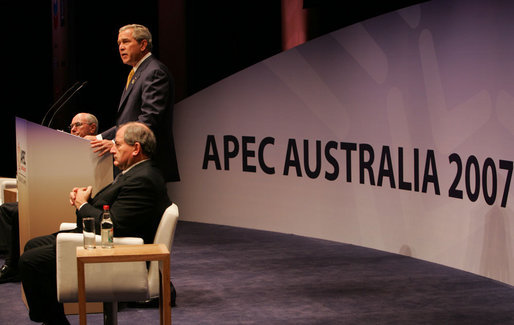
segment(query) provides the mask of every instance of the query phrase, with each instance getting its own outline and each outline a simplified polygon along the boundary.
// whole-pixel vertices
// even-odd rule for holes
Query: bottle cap
[[[103,208],[105,210],[109,210],[109,205],[104,205]]]

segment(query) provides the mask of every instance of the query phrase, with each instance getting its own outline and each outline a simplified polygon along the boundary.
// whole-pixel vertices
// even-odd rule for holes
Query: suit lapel
[[[135,166],[125,173],[119,174],[115,180],[110,184],[105,187],[96,194],[92,199],[90,203],[94,205],[97,202],[109,202],[112,197],[117,195],[118,189],[124,185],[128,179],[145,165],[147,164],[151,164],[151,160],[147,160]]]
[[[128,97],[133,87],[133,83],[135,83],[140,74],[139,68],[134,75],[127,89],[124,89],[121,97],[118,109],[118,113],[122,111],[122,108]]]
[[[106,186],[98,192],[95,196],[95,198],[97,197],[101,197],[103,192],[107,191],[107,190],[111,189],[116,185],[117,185],[121,184],[123,179],[125,176],[125,175],[121,173],[117,175],[117,176],[113,181],[113,182]]]
[[[149,63],[153,58],[152,55],[145,59],[137,69],[133,76],[131,81],[129,84],[128,88],[123,91],[120,101],[118,109],[118,113],[120,113],[121,112],[128,97],[135,85],[138,81],[140,76]]]

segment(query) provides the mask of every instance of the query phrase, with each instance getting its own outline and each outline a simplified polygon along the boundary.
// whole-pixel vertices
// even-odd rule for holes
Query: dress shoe
[[[18,270],[8,265],[4,264],[0,269],[0,283],[13,282],[19,282],[20,280],[20,276]]]

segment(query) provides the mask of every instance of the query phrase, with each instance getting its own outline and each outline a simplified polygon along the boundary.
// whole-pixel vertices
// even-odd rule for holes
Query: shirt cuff
[[[97,134],[96,137],[98,140],[103,140],[103,138],[101,134]]]

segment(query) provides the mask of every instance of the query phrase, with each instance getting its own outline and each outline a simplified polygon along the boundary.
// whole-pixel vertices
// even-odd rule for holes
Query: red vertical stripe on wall
[[[307,10],[303,8],[303,0],[282,0],[282,49],[287,50],[303,43],[307,41]]]

